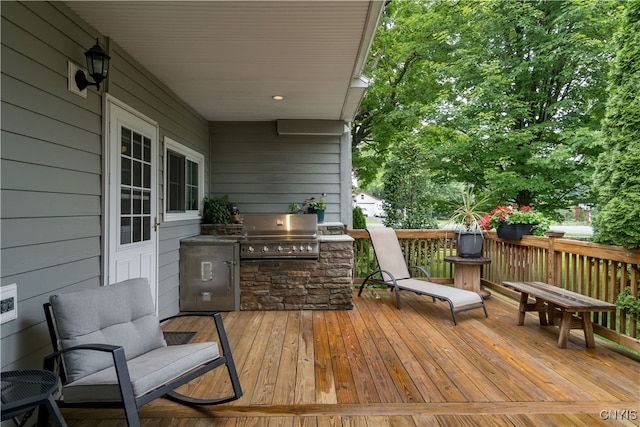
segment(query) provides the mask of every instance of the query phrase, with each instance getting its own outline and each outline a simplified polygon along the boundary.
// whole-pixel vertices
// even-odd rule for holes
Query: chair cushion
[[[143,278],[137,278],[98,288],[54,295],[49,298],[51,304],[59,339],[59,345],[63,349],[82,344],[108,344],[122,346],[128,360],[155,349],[166,346],[155,310],[147,280]],[[67,353],[64,357],[65,368],[68,380],[72,382],[111,366],[113,362],[111,354],[97,351],[82,350]]]
[[[162,347],[151,351],[128,361],[128,366],[135,397],[141,396],[195,368],[219,357],[218,345],[214,342],[208,342]],[[110,367],[63,386],[63,400],[68,403],[77,402],[122,401],[114,368]]]

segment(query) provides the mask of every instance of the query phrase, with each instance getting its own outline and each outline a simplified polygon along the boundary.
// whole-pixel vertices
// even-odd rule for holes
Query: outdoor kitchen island
[[[240,259],[240,310],[264,310],[333,309],[340,310],[353,308],[352,291],[353,279],[352,275],[354,258],[353,249],[353,238],[344,233],[344,225],[340,223],[320,223],[318,227],[317,241],[319,249],[316,259],[297,259],[293,258],[271,259]]]
[[[318,224],[315,215],[284,215],[282,219],[275,215],[245,215],[240,235],[221,235],[217,237],[227,241],[235,237],[240,245],[239,310],[348,310],[353,308],[353,238],[346,234],[344,224],[328,222]],[[240,230],[229,226],[230,234],[236,234]],[[218,229],[217,233],[224,234],[224,230]]]

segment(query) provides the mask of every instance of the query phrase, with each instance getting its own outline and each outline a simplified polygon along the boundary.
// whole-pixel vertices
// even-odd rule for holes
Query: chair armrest
[[[383,273],[387,274],[391,279],[392,281],[396,281],[394,277],[389,271],[380,269],[381,268],[378,268],[373,271],[367,276],[367,279],[372,280],[383,281],[384,283],[384,278]],[[375,276],[379,276],[379,278],[377,277],[373,277]]]
[[[90,350],[114,353],[117,349],[122,349],[122,347],[113,345],[105,344],[96,343],[92,344],[87,344],[79,345],[60,350],[50,354],[44,357],[44,370],[54,371],[48,367],[53,368],[53,364],[55,360],[64,354],[70,352],[80,350]]]
[[[133,396],[133,392],[125,354],[124,347],[106,344],[95,343],[79,345],[60,350],[50,354],[44,357],[43,368],[48,371],[55,372],[55,361],[65,353],[81,350],[89,350],[105,352],[110,352],[112,355],[116,372],[122,393],[123,393],[123,398],[127,395]],[[63,376],[63,382],[66,383],[67,378]],[[130,389],[123,391],[122,387]]]
[[[431,281],[431,277],[427,270],[421,266],[416,265],[411,267],[412,270],[417,270],[421,272],[429,281]]]

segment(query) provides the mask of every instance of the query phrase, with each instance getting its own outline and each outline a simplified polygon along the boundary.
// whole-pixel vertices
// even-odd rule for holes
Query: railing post
[[[560,286],[560,276],[561,272],[556,268],[557,264],[556,254],[555,247],[555,239],[563,237],[564,233],[547,232],[548,241],[547,254],[547,267],[546,282],[556,286]]]

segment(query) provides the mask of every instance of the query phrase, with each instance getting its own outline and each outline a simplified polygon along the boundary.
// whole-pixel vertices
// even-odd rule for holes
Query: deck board
[[[471,425],[522,426],[536,425],[623,426],[640,425],[638,419],[603,420],[599,411],[640,411],[640,363],[636,357],[625,355],[600,339],[595,349],[585,349],[583,335],[573,331],[566,349],[556,348],[557,327],[539,327],[533,313],[528,313],[525,326],[517,326],[517,302],[495,293],[487,302],[489,319],[478,310],[458,314],[458,325],[454,327],[446,304],[409,293],[403,294],[403,309],[396,309],[394,295],[384,290],[365,290],[360,298],[354,296],[355,308],[349,311],[232,312],[223,315],[245,396],[237,401],[214,407],[190,408],[161,398],[140,409],[143,427],[266,426],[464,426]],[[63,415],[71,427],[113,427],[126,425],[121,410],[84,410],[62,409]],[[223,374],[213,371],[185,388],[193,394],[223,392],[231,387]],[[166,326],[166,330],[199,331],[194,340],[215,339],[215,331],[200,321],[182,319]]]

